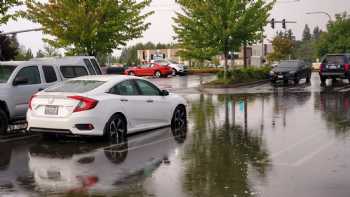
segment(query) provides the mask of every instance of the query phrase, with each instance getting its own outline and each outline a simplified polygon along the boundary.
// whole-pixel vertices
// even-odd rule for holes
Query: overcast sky
[[[334,14],[346,11],[350,13],[350,5],[349,0],[299,0],[299,2],[291,2],[294,0],[279,0],[276,4],[271,14],[271,18],[275,18],[277,20],[281,20],[284,18],[289,21],[296,21],[296,24],[289,24],[287,27],[292,29],[298,38],[300,38],[305,24],[309,24],[312,29],[316,26],[320,26],[324,30],[329,17],[322,15],[306,15],[306,12],[315,11],[324,11],[330,13],[334,18]],[[145,42],[150,41],[156,43],[160,42],[163,43],[168,43],[173,42],[174,33],[172,27],[173,22],[172,18],[179,9],[178,5],[172,0],[153,0],[150,9],[155,10],[155,14],[146,19],[152,23],[152,24],[148,30],[144,34],[143,38],[137,39],[130,42],[129,45],[139,42]],[[35,54],[37,50],[43,48],[44,44],[42,40],[43,36],[41,32],[31,32],[17,35],[20,44],[28,48],[31,48]],[[0,27],[0,30],[6,32],[31,28],[40,27],[40,24],[35,24],[25,20],[21,19],[17,21],[11,21],[6,25]],[[280,23],[275,30],[272,30],[269,25],[265,29],[268,39],[272,38],[275,31],[282,29]]]

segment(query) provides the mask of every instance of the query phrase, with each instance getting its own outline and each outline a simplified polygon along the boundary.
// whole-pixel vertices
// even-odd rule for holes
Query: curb
[[[252,82],[244,83],[233,84],[223,85],[207,85],[205,84],[200,86],[199,88],[200,90],[208,88],[209,89],[220,89],[235,88],[244,87],[246,86],[259,85],[269,82],[270,80],[266,79],[268,80],[261,80]]]

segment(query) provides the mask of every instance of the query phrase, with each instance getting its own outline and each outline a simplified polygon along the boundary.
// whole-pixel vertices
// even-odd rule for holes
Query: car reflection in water
[[[131,181],[139,181],[151,174],[155,170],[163,163],[169,163],[168,159],[168,155],[172,153],[178,145],[185,141],[187,128],[174,132],[169,128],[164,128],[148,133],[131,137],[126,141],[113,144],[63,141],[61,142],[44,140],[31,147],[29,157],[30,155],[29,168],[33,173],[36,184],[40,191],[45,192],[65,193],[68,192],[86,192],[109,193],[119,191]]]
[[[350,94],[348,93],[332,93],[322,92],[319,97],[315,97],[315,98],[319,98],[319,103],[320,104],[316,105],[316,109],[319,108],[323,113],[322,117],[326,120],[327,124],[328,127],[333,129],[333,127],[338,135],[347,133],[348,130],[349,132],[350,124]]]

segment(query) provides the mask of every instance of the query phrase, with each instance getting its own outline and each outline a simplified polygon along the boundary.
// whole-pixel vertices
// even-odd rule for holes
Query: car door
[[[109,93],[113,96],[120,102],[124,112],[126,113],[128,124],[128,129],[138,129],[143,128],[148,126],[149,122],[149,117],[151,116],[150,112],[147,107],[146,102],[142,97],[134,81],[135,80],[126,80],[117,84],[111,89]]]
[[[135,80],[138,87],[141,93],[141,100],[143,100],[145,104],[144,109],[150,114],[148,120],[150,125],[155,126],[163,125],[162,126],[168,125],[170,122],[172,112],[171,111],[172,107],[170,102],[168,101],[169,97],[165,96],[162,96],[161,91],[156,86],[146,80],[138,79],[136,80]]]
[[[29,67],[24,67],[20,70],[17,72],[16,76],[13,81],[14,91],[15,109],[16,118],[24,118],[28,107],[28,102],[31,96],[37,92],[42,90],[44,87],[42,83],[42,82],[38,66],[27,66]],[[19,84],[15,84],[15,81],[19,79],[24,79],[28,82]]]

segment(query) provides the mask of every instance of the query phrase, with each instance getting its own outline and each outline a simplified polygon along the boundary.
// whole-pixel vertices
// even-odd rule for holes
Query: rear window
[[[13,72],[15,70],[16,66],[0,65],[0,83],[6,83]]]
[[[94,59],[90,59],[95,70],[97,74],[101,75],[102,73],[98,64],[96,60]]]
[[[338,56],[332,55],[334,56],[327,56],[327,59],[326,57],[323,63],[328,64],[345,64],[346,62],[346,57],[342,55],[336,55]]]
[[[44,73],[45,79],[47,83],[51,83],[57,81],[57,78],[56,73],[53,67],[51,66],[43,66],[42,68]]]
[[[84,93],[93,90],[98,87],[105,83],[104,81],[86,80],[69,80],[71,81],[66,81],[64,82],[59,85],[53,87],[46,90],[46,92],[55,92],[74,93]]]
[[[82,76],[88,75],[88,73],[85,67],[83,66],[62,66],[61,65],[60,70],[64,78],[74,78]]]
[[[88,59],[85,59],[83,60],[85,64],[88,68],[89,71],[91,75],[96,75],[96,72],[94,70],[92,65]]]
[[[285,68],[296,67],[300,65],[301,64],[297,61],[283,61],[277,66],[280,67],[287,67]]]

